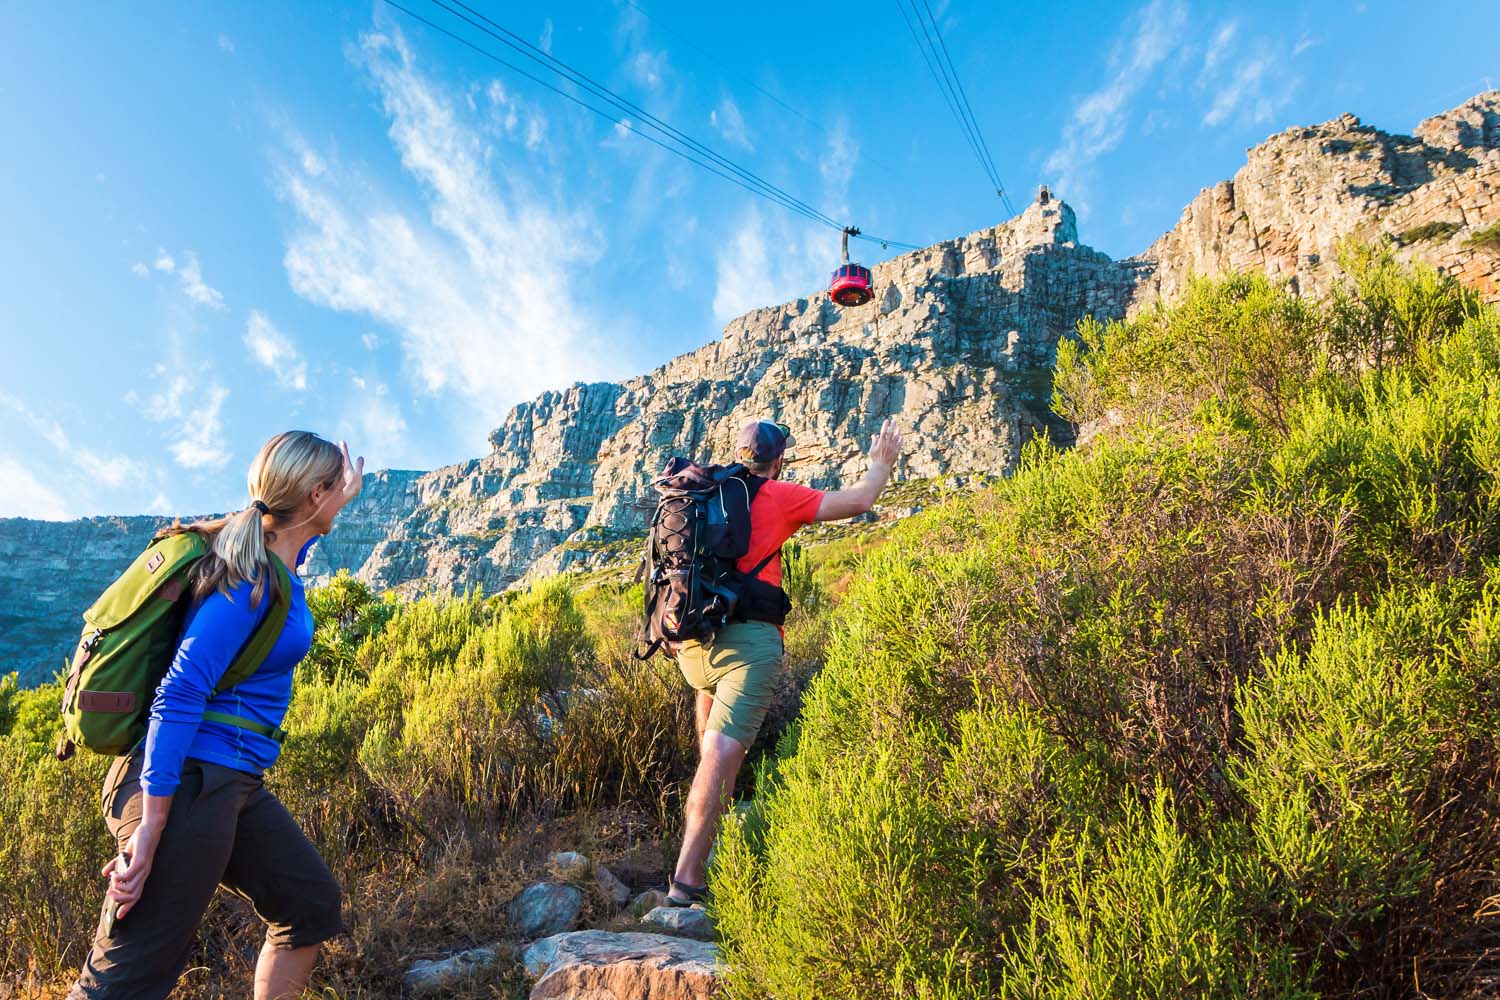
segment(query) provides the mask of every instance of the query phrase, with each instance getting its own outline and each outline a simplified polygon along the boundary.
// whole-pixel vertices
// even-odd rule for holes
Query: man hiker
[[[774,676],[785,654],[780,626],[767,621],[732,621],[706,643],[688,639],[677,649],[677,662],[688,683],[696,689],[695,719],[701,757],[687,800],[683,843],[667,898],[668,905],[687,906],[706,897],[706,860],[742,763],[763,722],[771,700]],[[868,512],[886,485],[901,448],[901,436],[894,420],[888,418],[871,443],[867,473],[853,488],[829,493],[780,480],[786,448],[794,444],[787,426],[763,420],[747,423],[739,434],[736,457],[752,474],[766,478],[750,505],[749,549],[735,564],[743,574],[761,568],[754,576],[779,590],[783,576],[779,549],[802,525],[848,518]]]

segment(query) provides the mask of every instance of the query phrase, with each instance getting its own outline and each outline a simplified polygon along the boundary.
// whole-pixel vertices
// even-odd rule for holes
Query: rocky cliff
[[[862,446],[886,416],[899,415],[910,439],[901,474],[919,478],[973,470],[1002,471],[1015,463],[1023,442],[1043,428],[1065,440],[1070,430],[1049,415],[1050,377],[1057,342],[1086,314],[1122,316],[1134,286],[1133,269],[1079,244],[1072,210],[1047,197],[1005,224],[897,258],[873,269],[879,298],[865,308],[840,310],[823,294],[748,313],[729,324],[722,338],[625,383],[579,384],[518,406],[492,435],[488,456],[432,472],[409,484],[416,506],[388,519],[392,529],[355,560],[338,527],[313,568],[323,572],[345,565],[383,589],[504,588],[527,572],[565,569],[611,542],[641,531],[641,501],[651,476],[672,453],[726,457],[738,426],[749,417],[772,416],[796,428],[795,477],[816,486],[835,486],[863,472]],[[372,501],[361,498],[359,518]]]
[[[1065,443],[1072,432],[1047,410],[1056,345],[1084,315],[1119,317],[1178,293],[1190,275],[1257,268],[1290,281],[1307,294],[1324,293],[1338,274],[1336,246],[1345,237],[1392,240],[1401,256],[1436,264],[1500,302],[1500,238],[1476,240],[1476,233],[1500,223],[1500,90],[1421,123],[1412,136],[1383,133],[1348,115],[1317,126],[1288,129],[1254,148],[1235,177],[1198,193],[1175,226],[1137,257],[1116,261],[1079,243],[1073,211],[1045,193],[1009,222],[905,255],[875,267],[876,301],[859,309],[839,310],[822,293],[752,312],[729,323],[720,339],[625,383],[579,384],[518,405],[491,437],[488,455],[427,473],[377,472],[314,555],[310,569],[320,579],[343,567],[382,588],[413,592],[482,586],[492,592],[532,575],[586,565],[640,533],[649,476],[673,453],[724,457],[742,420],[766,415],[792,424],[799,440],[790,475],[813,486],[836,487],[863,472],[862,445],[885,416],[898,415],[910,442],[898,475],[909,478],[1003,472],[1014,464],[1025,441],[1043,429]],[[0,520],[0,656],[33,679],[58,661],[76,629],[76,615],[104,578],[142,544],[154,521],[137,517],[55,524]],[[38,576],[50,575],[52,589],[38,596]]]
[[[1348,114],[1321,125],[1288,129],[1249,151],[1246,164],[1232,179],[1202,190],[1185,209],[1179,222],[1136,259],[1142,279],[1133,299],[1135,307],[1174,295],[1191,275],[1255,269],[1293,281],[1304,294],[1323,294],[1337,275],[1336,243],[1347,237],[1394,240],[1403,259],[1420,259],[1452,273],[1494,302],[1500,302],[1500,247],[1473,243],[1474,234],[1500,220],[1500,92],[1483,93],[1454,109],[1421,122],[1412,136],[1385,133]]]
[[[69,522],[52,522],[0,517],[0,676],[17,670],[23,684],[44,682],[61,669],[64,658],[70,655],[82,629],[81,614],[107,582],[113,579],[145,546],[155,532],[170,520],[152,517],[98,517]]]

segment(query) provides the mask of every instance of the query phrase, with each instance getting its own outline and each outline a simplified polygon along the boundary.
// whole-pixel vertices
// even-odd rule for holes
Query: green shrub
[[[1136,998],[1314,997],[1289,948],[1259,939],[1236,885],[1237,858],[1223,846],[1194,837],[1183,829],[1183,818],[1167,790],[1158,788],[1145,807],[1127,797],[1114,823],[1055,840],[1040,873],[1029,916],[1004,957],[998,996],[1028,1000],[1132,1000]]]
[[[1417,226],[1400,233],[1397,238],[1400,243],[1407,245],[1427,241],[1439,241],[1447,239],[1463,228],[1462,224],[1445,220],[1441,221],[1435,220]]]
[[[1488,226],[1475,231],[1465,240],[1464,245],[1469,248],[1484,249],[1492,251],[1500,251],[1500,220]]]
[[[1491,741],[1498,716],[1479,701],[1480,681],[1462,648],[1466,601],[1435,587],[1416,591],[1391,591],[1370,608],[1336,606],[1322,616],[1305,652],[1284,651],[1242,686],[1238,700],[1247,751],[1232,762],[1230,771],[1252,817],[1256,849],[1272,875],[1271,902],[1289,936],[1303,945],[1347,953],[1390,931],[1380,921],[1396,903],[1414,898],[1432,885],[1434,839],[1447,833],[1435,820],[1451,793],[1456,763],[1466,758],[1475,740]]]
[[[1261,274],[1243,274],[1216,281],[1193,279],[1181,304],[1148,312],[1133,321],[1101,323],[1089,318],[1079,324],[1077,338],[1060,341],[1054,384],[1054,410],[1077,425],[1111,415],[1132,424],[1143,420],[1181,422],[1211,405],[1222,411],[1228,421],[1283,428],[1288,406],[1305,388],[1318,382],[1327,365],[1319,346],[1318,310]]]
[[[1451,278],[1426,265],[1403,266],[1388,247],[1346,242],[1340,246],[1338,260],[1347,277],[1335,287],[1327,308],[1327,346],[1336,364],[1347,373],[1372,368],[1378,371],[1411,358],[1418,351],[1441,341],[1480,307],[1478,296]]]
[[[1058,406],[1071,419],[1117,423],[1081,453],[1030,446],[1012,479],[904,522],[861,564],[832,629],[827,659],[749,817],[722,836],[711,877],[732,996],[1004,996],[1019,997],[1480,995],[1496,973],[1492,899],[1500,897],[1500,787],[1497,576],[1500,572],[1500,319],[1447,277],[1398,267],[1388,253],[1346,248],[1348,280],[1327,304],[1304,301],[1260,278],[1195,282],[1183,304],[1127,323],[1088,327],[1059,353]]]
[[[393,598],[378,599],[367,584],[350,576],[347,571],[340,571],[327,585],[310,590],[307,599],[316,627],[311,649],[299,672],[304,678],[315,670],[326,677],[358,668],[358,648],[364,641],[377,634],[397,612],[399,606]]]

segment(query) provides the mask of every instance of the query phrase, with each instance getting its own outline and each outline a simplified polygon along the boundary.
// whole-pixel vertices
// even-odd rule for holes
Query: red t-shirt
[[[748,551],[736,564],[737,569],[747,573],[769,555],[778,552],[782,545],[802,526],[813,523],[824,495],[823,491],[780,480],[769,480],[762,484],[750,506],[751,528]],[[777,587],[781,586],[782,572],[781,558],[777,555],[773,557],[759,574],[758,578]]]

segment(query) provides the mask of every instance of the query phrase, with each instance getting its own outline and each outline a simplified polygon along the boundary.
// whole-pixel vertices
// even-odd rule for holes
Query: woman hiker
[[[707,644],[687,640],[677,652],[677,662],[687,682],[696,690],[695,718],[701,756],[687,799],[683,843],[666,899],[668,906],[688,906],[706,898],[706,864],[718,825],[741,765],[764,720],[770,705],[775,673],[784,657],[783,637],[777,624],[755,620],[731,622]],[[779,548],[805,524],[850,518],[870,511],[883,489],[901,452],[901,436],[894,419],[887,419],[871,444],[866,475],[853,487],[839,492],[825,492],[781,480],[786,448],[794,443],[786,426],[763,419],[745,424],[738,438],[736,460],[765,480],[751,504],[749,548],[736,567],[747,574],[760,565],[757,578],[779,589],[783,578]]]
[[[211,550],[191,569],[192,601],[172,664],[154,695],[145,741],[112,765],[104,787],[105,820],[121,851],[104,869],[111,885],[92,949],[68,998],[165,998],[182,971],[200,920],[219,884],[250,901],[268,927],[255,972],[255,1000],[300,997],[323,943],[341,930],[341,891],[325,863],[291,815],[263,785],[262,774],[276,761],[281,745],[261,732],[278,730],[289,706],[294,668],[308,651],[314,627],[296,571],[315,538],[330,531],[335,516],[362,488],[363,458],[351,462],[346,445],[337,446],[306,431],[280,433],[265,444],[249,469],[250,506],[226,518],[174,526],[163,533],[197,532]],[[271,652],[253,676],[214,695],[220,677],[273,603],[279,564],[290,568],[290,612]],[[253,729],[211,720],[213,716],[248,719]]]

